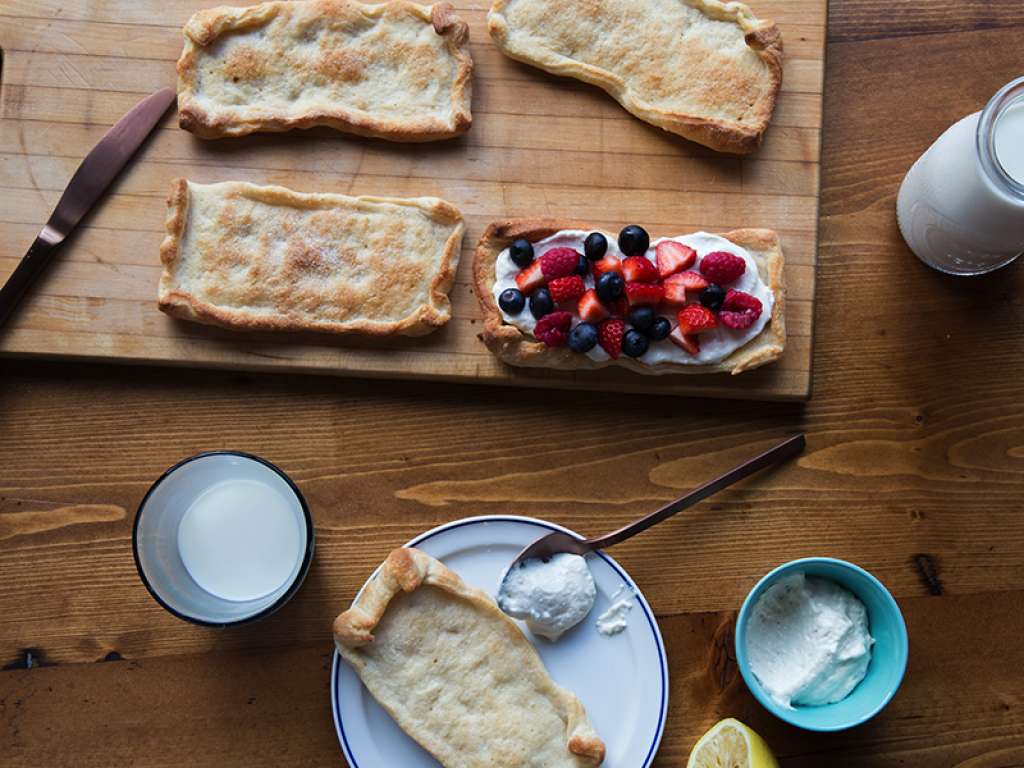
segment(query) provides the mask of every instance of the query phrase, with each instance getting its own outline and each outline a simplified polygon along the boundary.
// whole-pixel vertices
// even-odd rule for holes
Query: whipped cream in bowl
[[[702,258],[711,252],[725,252],[741,258],[746,266],[740,278],[724,287],[751,295],[761,302],[762,312],[748,328],[734,329],[721,324],[700,334],[700,350],[695,354],[689,353],[668,339],[651,340],[645,353],[634,359],[640,363],[652,366],[664,363],[691,365],[719,363],[759,335],[771,319],[775,300],[774,293],[762,278],[752,255],[744,248],[718,235],[705,232],[651,240],[643,257],[656,266],[656,249],[659,243],[670,240],[692,248],[697,253],[697,262],[689,269],[696,272]],[[512,259],[509,247],[498,253],[495,263],[495,281],[492,288],[493,298],[505,323],[514,326],[531,337],[538,322],[527,303],[519,313],[511,314],[500,307],[499,298],[505,289],[517,288],[516,277],[522,270]],[[584,241],[591,232],[583,230],[562,230],[532,244],[536,258],[555,248],[570,248],[581,254],[585,252]],[[596,230],[605,236],[607,243],[606,255],[622,260],[626,258],[617,245],[617,235]],[[599,344],[582,354],[594,361],[603,363],[611,358]],[[595,288],[594,275],[589,271],[582,278],[587,290]],[[669,318],[674,327],[675,309],[662,307],[661,314]],[[580,317],[574,316],[573,326],[580,322]]]
[[[902,683],[908,656],[907,631],[898,605],[881,581],[854,564],[832,558],[814,557],[791,561],[763,576],[744,601],[736,621],[735,638],[736,661],[744,681],[757,700],[776,717],[799,727],[815,731],[838,731],[861,724],[883,710]]]
[[[863,603],[847,589],[830,580],[793,572],[773,584],[763,592],[753,605],[747,629],[747,648],[751,669],[769,695],[782,707],[817,706],[838,702],[847,697],[866,675],[874,642],[869,630],[866,608]]]
[[[506,614],[524,621],[533,634],[555,641],[564,633],[581,622],[592,610],[597,594],[595,584],[585,557],[568,553],[559,553],[548,559],[532,558],[513,564],[502,577],[496,599],[498,605]]]

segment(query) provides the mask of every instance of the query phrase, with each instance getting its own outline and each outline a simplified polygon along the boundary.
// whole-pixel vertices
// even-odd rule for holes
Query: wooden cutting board
[[[783,33],[786,55],[782,93],[763,147],[751,159],[720,155],[634,119],[601,91],[573,80],[553,77],[503,57],[486,34],[484,2],[458,2],[458,13],[470,23],[474,64],[473,128],[459,140],[401,146],[321,130],[203,142],[178,128],[173,110],[63,252],[0,336],[0,354],[377,377],[447,380],[494,384],[785,400],[806,399],[810,393],[824,43],[828,0],[752,0],[759,17],[776,19]],[[654,236],[766,226],[780,231],[786,256],[788,347],[779,363],[739,376],[640,376],[625,371],[563,372],[509,368],[495,360],[478,339],[480,315],[469,277],[473,247],[488,222],[504,216],[574,217],[614,232],[627,223],[640,223]],[[171,180],[179,175],[204,183],[231,179],[278,184],[299,190],[388,195],[436,195],[457,204],[467,218],[467,229],[449,326],[427,337],[386,341],[234,332],[167,319],[155,306],[166,195]],[[5,0],[0,5],[0,280],[9,274],[43,224],[79,162],[110,125],[147,93],[174,82],[183,22],[214,0]]]

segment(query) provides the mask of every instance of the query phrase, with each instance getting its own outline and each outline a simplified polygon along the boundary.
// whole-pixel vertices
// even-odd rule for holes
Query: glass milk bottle
[[[979,275],[1011,263],[1024,249],[1024,81],[1023,77],[1008,84],[993,96],[983,111],[969,115],[948,128],[909,170],[900,188],[897,201],[897,217],[902,236],[915,254],[925,263],[941,271],[957,275]]]

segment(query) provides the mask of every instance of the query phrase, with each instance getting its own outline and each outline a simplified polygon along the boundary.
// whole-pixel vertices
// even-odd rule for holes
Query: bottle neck
[[[1007,84],[994,95],[981,113],[976,130],[976,146],[979,163],[986,177],[999,192],[1015,202],[1024,203],[1024,183],[1010,175],[1000,161],[996,147],[996,137],[999,120],[1009,109],[1024,104],[1024,76]]]

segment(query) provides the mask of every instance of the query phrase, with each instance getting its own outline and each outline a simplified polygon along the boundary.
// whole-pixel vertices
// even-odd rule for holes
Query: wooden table
[[[588,533],[614,528],[795,429],[806,430],[810,446],[799,462],[729,492],[615,551],[658,613],[671,661],[671,711],[657,766],[682,766],[696,737],[721,716],[737,716],[763,733],[786,766],[962,766],[994,768],[1024,766],[1024,354],[1024,264],[972,282],[942,277],[917,263],[899,239],[893,212],[898,182],[915,157],[953,120],[977,108],[1003,83],[1020,74],[1024,8],[1018,0],[832,1],[829,35],[814,396],[806,406],[523,391],[473,387],[0,362],[0,741],[4,766],[339,765],[340,757],[329,709],[330,621],[389,548],[434,524],[477,513],[514,513],[547,517]],[[256,626],[215,633],[174,620],[153,602],[137,579],[129,548],[133,509],[156,474],[184,455],[221,446],[248,450],[275,460],[299,482],[314,511],[318,532],[316,560],[303,590],[283,611]],[[879,576],[897,596],[907,619],[912,652],[906,682],[890,707],[871,724],[837,736],[809,736],[775,721],[752,700],[738,676],[730,645],[735,609],[756,579],[776,563],[811,553],[853,559]]]

